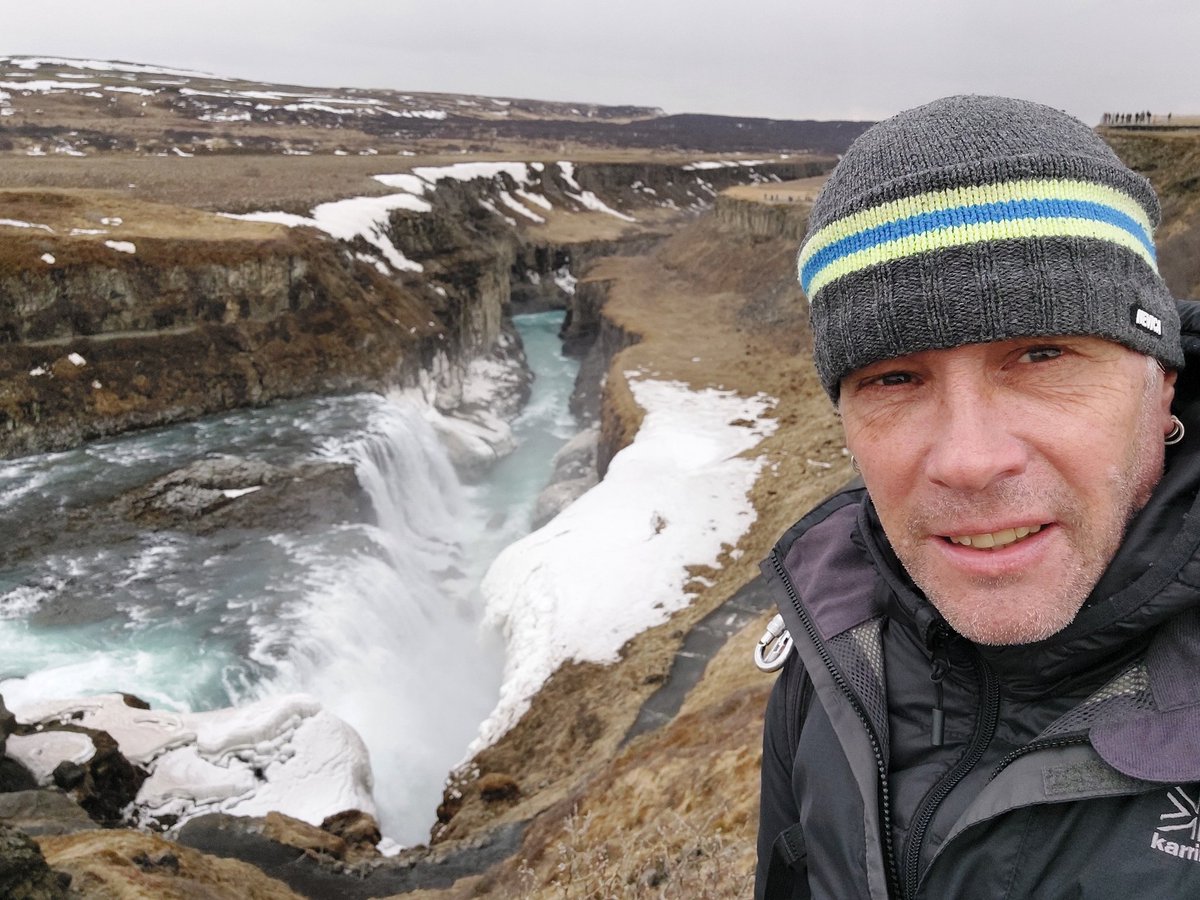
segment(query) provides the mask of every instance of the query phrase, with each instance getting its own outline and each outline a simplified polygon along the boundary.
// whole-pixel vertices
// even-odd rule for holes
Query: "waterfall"
[[[496,700],[503,657],[498,639],[480,630],[477,566],[467,556],[485,526],[482,513],[471,503],[421,406],[400,394],[379,401],[361,437],[325,447],[328,455],[354,461],[360,482],[370,496],[377,523],[346,525],[316,538],[289,539],[288,552],[309,574],[307,591],[286,615],[294,616],[288,635],[273,627],[254,652],[257,659],[277,673],[259,688],[259,697],[303,690],[358,730],[370,751],[383,833],[404,844],[425,842],[447,772],[456,765]]]
[[[431,420],[436,414],[417,396],[364,394],[300,400],[124,435],[59,454],[46,454],[0,464],[0,498],[5,498],[7,535],[11,541],[66,510],[95,511],[103,523],[115,497],[207,456],[223,454],[285,467],[316,458],[352,464],[373,508],[372,522],[348,522],[306,529],[287,522],[226,531],[65,529],[0,570],[0,640],[6,648],[0,690],[10,707],[107,692],[135,693],[162,711],[216,711],[303,691],[358,730],[370,753],[377,810],[385,835],[403,844],[426,841],[448,772],[458,765],[498,699],[505,652],[499,636],[483,628],[479,583],[497,552],[528,531],[528,511],[551,470],[551,458],[573,430],[567,407],[576,365],[561,355],[560,313],[520,317],[530,365],[538,374],[531,401],[512,426],[518,447],[477,484],[461,484]]]

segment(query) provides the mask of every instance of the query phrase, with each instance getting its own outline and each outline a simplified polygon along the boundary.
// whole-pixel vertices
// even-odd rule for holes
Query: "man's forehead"
[[[1106,338],[1092,335],[1036,335],[993,341],[964,343],[946,347],[935,347],[866,362],[850,372],[844,380],[852,379],[861,373],[867,373],[879,367],[888,368],[914,363],[941,363],[958,360],[974,360],[980,362],[1003,359],[1010,354],[1040,347],[1065,349],[1088,353],[1099,361],[1114,360],[1129,355],[1151,359],[1147,356]]]

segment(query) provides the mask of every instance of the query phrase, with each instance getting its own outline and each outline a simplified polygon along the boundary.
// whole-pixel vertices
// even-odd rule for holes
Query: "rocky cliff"
[[[718,222],[747,236],[768,239],[783,237],[795,241],[798,245],[803,239],[807,225],[807,204],[765,202],[759,199],[745,199],[723,194],[717,198],[714,208],[714,214]]]
[[[719,186],[741,180],[769,180],[809,171],[822,163],[805,161],[768,165],[719,164],[713,169],[647,164],[533,164],[478,174],[431,175],[422,198],[428,209],[396,208],[372,232],[337,241],[308,229],[241,221],[93,192],[10,191],[4,196],[9,215],[0,267],[0,456],[64,448],[95,437],[294,396],[417,383],[424,373],[437,372],[442,402],[455,406],[464,361],[511,346],[500,341],[516,290],[525,307],[567,304],[577,271],[598,255],[645,249],[669,230],[671,223],[706,208]],[[374,243],[385,236],[414,266],[397,270],[386,264]],[[572,324],[572,339],[584,346],[594,337],[590,313]]]
[[[26,227],[5,227],[0,288],[0,456],[64,448],[95,437],[299,395],[374,387],[415,378],[442,345],[443,329],[418,293],[379,275],[334,242],[304,230],[239,223],[197,213],[180,222],[180,211],[89,194],[37,193],[7,197],[19,204]],[[96,213],[120,209],[119,218]]]
[[[1200,137],[1193,131],[1138,131],[1107,127],[1099,131],[1128,165],[1149,178],[1160,198],[1163,216],[1162,223],[1156,235],[1160,270],[1173,295],[1182,298],[1200,299],[1200,167]]]

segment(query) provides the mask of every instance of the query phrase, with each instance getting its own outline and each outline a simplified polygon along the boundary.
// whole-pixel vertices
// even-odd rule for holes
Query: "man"
[[[814,509],[785,535],[763,567],[783,615],[760,644],[760,655],[786,661],[767,708],[756,897],[873,898],[1200,898],[1200,453],[1182,437],[1196,420],[1198,398],[1183,357],[1200,351],[1193,304],[1174,304],[1156,270],[1152,233],[1160,215],[1154,192],[1083,123],[1041,105],[999,98],[954,97],[906,112],[870,129],[848,150],[815,203],[798,265],[811,310],[816,369],[839,411],[861,481]]]

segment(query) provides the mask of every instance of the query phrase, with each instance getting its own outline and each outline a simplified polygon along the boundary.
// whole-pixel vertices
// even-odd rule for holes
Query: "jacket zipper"
[[[920,879],[920,855],[928,829],[938,808],[954,789],[979,762],[994,736],[999,710],[999,686],[994,674],[978,652],[972,647],[972,658],[981,686],[981,706],[978,724],[967,752],[927,798],[917,813],[912,824],[904,862],[904,898],[915,898]]]
[[[930,679],[934,686],[935,698],[931,713],[931,746],[940,747],[944,745],[944,696],[943,681],[950,668],[945,649],[947,637],[946,629],[939,627],[934,630],[930,645],[932,659]]]
[[[1030,743],[1009,753],[996,767],[989,777],[989,781],[994,780],[1006,768],[1022,756],[1041,750],[1088,743],[1086,736],[1082,734],[1070,734],[1052,738],[1036,739]]]
[[[887,761],[883,757],[881,743],[871,722],[856,695],[844,678],[807,613],[780,558],[778,546],[771,552],[771,562],[810,640],[835,683],[849,701],[853,710],[864,726],[874,755],[877,769],[879,792],[879,803],[882,828],[881,841],[884,850],[889,893],[899,894],[898,868],[891,836],[891,816]]]

